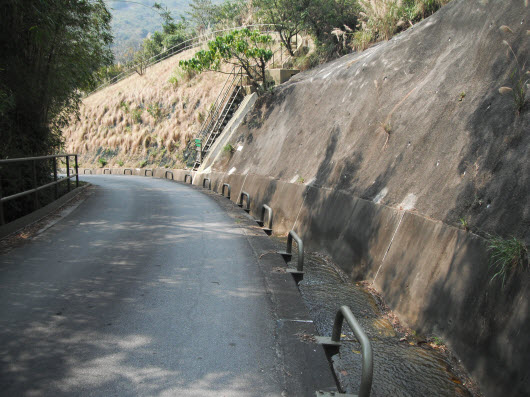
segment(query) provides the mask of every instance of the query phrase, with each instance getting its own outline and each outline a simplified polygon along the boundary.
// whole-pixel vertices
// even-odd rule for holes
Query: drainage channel
[[[316,253],[305,252],[304,277],[298,284],[303,300],[308,308],[319,335],[331,336],[335,315],[342,305],[347,305],[366,333],[372,345],[374,366],[372,389],[371,396],[416,397],[430,396],[434,397],[459,396],[472,397],[477,395],[468,390],[455,362],[439,348],[427,340],[392,325],[372,294],[363,285],[349,282],[342,272],[328,259]],[[342,343],[338,353],[329,357],[341,388],[347,393],[357,393],[360,386],[362,365],[361,356],[361,346],[348,326],[343,326],[341,338]],[[286,246],[286,238],[272,237],[279,250]],[[287,267],[294,269],[297,264],[297,250],[293,250],[292,258]]]

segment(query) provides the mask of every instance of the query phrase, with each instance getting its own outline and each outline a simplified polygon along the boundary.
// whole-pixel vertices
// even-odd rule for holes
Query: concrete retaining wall
[[[213,190],[220,193],[224,182],[231,185],[231,200],[237,203],[242,189],[250,194],[251,216],[259,217],[262,204],[268,204],[273,210],[273,230],[275,234],[284,234],[293,228],[302,238],[307,248],[327,253],[353,280],[369,280],[383,296],[386,302],[405,324],[421,333],[434,334],[442,338],[456,353],[487,395],[519,396],[530,393],[527,370],[530,365],[528,334],[530,330],[528,315],[530,282],[526,274],[511,277],[505,290],[500,289],[500,283],[490,283],[491,273],[488,268],[488,257],[484,240],[480,237],[403,209],[396,209],[354,197],[346,192],[287,182],[256,175],[232,174],[219,172],[201,173],[170,169],[176,181],[183,181],[186,174],[193,173],[193,185],[202,186],[204,178],[210,178]],[[155,177],[163,178],[166,170],[157,168],[154,172]],[[123,169],[113,169],[111,174],[123,174]],[[144,171],[134,169],[134,175],[142,175]]]

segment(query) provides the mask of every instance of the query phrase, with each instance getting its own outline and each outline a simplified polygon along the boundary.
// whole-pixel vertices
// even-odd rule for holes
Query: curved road
[[[8,396],[148,396],[152,395],[193,396],[277,396],[284,394],[291,375],[285,368],[275,331],[276,323],[256,257],[242,231],[214,200],[192,188],[165,180],[135,177],[96,176],[84,178],[95,184],[92,195],[68,216],[28,243],[0,256],[0,374],[1,394]]]

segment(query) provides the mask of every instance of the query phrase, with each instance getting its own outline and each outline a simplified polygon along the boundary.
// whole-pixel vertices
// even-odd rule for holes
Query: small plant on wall
[[[99,158],[98,161],[100,165],[100,167],[104,167],[107,163],[107,160],[104,158]]]
[[[503,289],[506,281],[506,280],[510,275],[518,269],[526,270],[528,267],[528,250],[523,241],[513,237],[506,239],[496,236],[489,236],[488,241],[488,250],[490,254],[490,268],[494,273],[490,281],[491,282],[497,279],[501,279]]]

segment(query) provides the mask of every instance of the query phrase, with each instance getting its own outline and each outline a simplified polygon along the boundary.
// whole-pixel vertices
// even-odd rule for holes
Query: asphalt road
[[[68,216],[28,243],[0,256],[0,394],[7,396],[151,396],[279,396],[285,389],[286,378],[275,335],[275,321],[256,257],[239,229],[214,200],[187,186],[164,180],[134,177],[95,176],[83,178],[95,184],[92,195]]]

